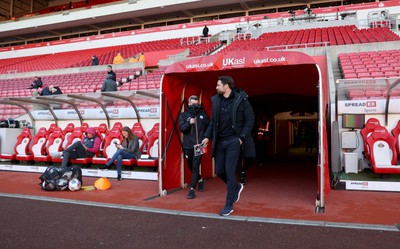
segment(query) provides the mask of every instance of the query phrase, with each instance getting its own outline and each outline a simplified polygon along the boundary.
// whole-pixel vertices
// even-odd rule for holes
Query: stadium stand
[[[327,46],[342,45],[346,45],[364,43],[380,42],[400,40],[400,37],[387,28],[386,27],[380,28],[359,29],[354,25],[347,26],[331,27],[310,29],[285,31],[264,33],[259,38],[247,40],[237,39],[230,45],[226,47],[221,51],[240,51],[245,49],[258,50],[265,50],[263,49],[275,50],[311,47]]]
[[[346,79],[353,78],[385,78],[396,77],[400,76],[400,50],[390,50],[386,51],[373,51],[354,53],[345,53],[339,54],[339,64],[342,73],[342,77]]]
[[[74,51],[43,55],[32,56],[9,59],[0,59],[0,73],[4,74],[9,73],[16,73],[51,70],[57,69],[90,66],[92,55],[96,55],[99,59],[99,65],[112,64],[114,56],[119,52],[125,58],[129,58],[141,52],[147,52],[180,49],[190,49],[190,56],[199,56],[208,54],[221,46],[221,42],[212,42],[208,43],[202,42],[194,44],[187,44],[177,37],[176,39],[160,40],[140,43],[136,44],[124,45]]]

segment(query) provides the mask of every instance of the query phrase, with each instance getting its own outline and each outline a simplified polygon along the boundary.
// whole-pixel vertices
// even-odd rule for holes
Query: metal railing
[[[265,48],[267,51],[274,50],[284,50],[296,48],[302,48],[319,47],[323,47],[330,46],[330,42],[318,42],[314,43],[309,43],[293,44],[279,45],[273,46],[269,46]]]

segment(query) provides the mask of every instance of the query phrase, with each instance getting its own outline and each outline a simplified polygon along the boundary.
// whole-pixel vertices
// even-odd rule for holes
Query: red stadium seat
[[[92,159],[92,163],[95,164],[101,164],[103,165],[108,162],[111,157],[116,153],[117,149],[114,143],[115,141],[116,143],[121,144],[123,138],[121,133],[119,129],[117,127],[116,129],[112,129],[106,137],[104,141],[104,147],[102,155],[99,155],[103,157],[95,157]]]
[[[65,149],[67,146],[68,141],[68,137],[71,135],[74,130],[75,127],[73,123],[69,123],[64,129],[63,131],[64,137],[63,148]]]
[[[57,127],[56,127],[52,133],[50,135],[48,139],[48,143],[46,147],[46,155],[34,155],[34,161],[41,162],[48,162],[52,161],[50,154],[53,152],[61,151],[62,149],[62,145],[64,138],[63,132],[62,132],[61,128]]]
[[[159,149],[159,143],[158,145],[159,137],[159,130],[155,129],[151,134],[149,137],[149,143],[147,153],[148,155],[148,159],[143,157],[137,160],[137,165],[140,166],[151,167],[155,167],[158,165]]]
[[[142,124],[137,122],[137,123],[134,124],[132,128],[132,132],[139,138],[140,151],[141,149],[142,153],[146,151],[146,147],[148,143],[148,139],[146,135],[146,133],[142,126]]]
[[[371,168],[373,172],[381,174],[400,174],[400,167],[397,163],[396,141],[394,137],[390,135],[388,131],[383,127],[376,127],[367,139],[367,143],[370,150],[370,156]]]
[[[381,127],[379,120],[375,118],[369,118],[366,123],[364,128],[362,129],[361,129],[360,133],[363,139],[364,150],[364,154],[365,158],[369,159],[370,155],[369,150],[367,143],[367,139],[371,134],[374,129],[378,127]]]
[[[14,147],[14,152],[16,153],[8,154],[1,154],[0,157],[2,159],[11,160],[15,160],[19,154],[21,158],[25,158],[23,159],[17,159],[18,160],[23,160],[26,158],[31,158],[29,154],[29,146],[32,140],[32,136],[29,128],[24,128],[21,133],[17,138],[17,141]]]
[[[400,155],[400,142],[399,144],[400,138],[400,120],[399,120],[396,126],[391,132],[395,139],[395,146],[398,158]]]
[[[29,158],[23,159],[19,159],[22,160],[31,161],[33,160],[35,156],[45,156],[46,152],[45,146],[47,142],[48,137],[46,128],[42,127],[42,129],[41,127],[35,136],[34,135],[33,142],[31,148],[31,154]]]

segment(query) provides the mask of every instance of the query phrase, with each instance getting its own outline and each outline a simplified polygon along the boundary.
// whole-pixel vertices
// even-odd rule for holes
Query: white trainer
[[[56,158],[61,158],[63,154],[61,153],[63,152],[57,151],[53,152],[51,152],[50,155],[51,157]]]

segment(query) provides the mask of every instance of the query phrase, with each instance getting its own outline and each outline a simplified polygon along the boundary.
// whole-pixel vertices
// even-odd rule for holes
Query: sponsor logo
[[[281,62],[285,62],[286,60],[287,59],[283,56],[279,58],[268,58],[270,57],[260,59],[256,59],[253,61],[255,65],[256,64],[270,63]]]
[[[30,169],[36,171],[40,170],[39,169],[39,167],[35,166],[31,166]]]
[[[355,102],[351,103],[345,103],[345,107],[365,107],[367,105],[366,102]]]
[[[222,62],[223,66],[236,66],[245,64],[245,57],[239,59],[237,58],[224,58]]]
[[[379,143],[378,146],[380,148],[382,148],[386,146],[382,143]]]
[[[366,107],[376,107],[376,101],[367,101],[366,103]]]
[[[214,66],[213,62],[209,62],[211,63],[202,63],[190,64],[186,65],[187,70],[188,69],[195,68],[203,68],[210,67]]]
[[[150,108],[150,113],[157,113],[157,108]]]
[[[89,174],[97,175],[98,173],[99,172],[95,171],[90,170],[86,172]]]
[[[368,182],[350,182],[350,185],[356,185],[364,187],[368,187]]]
[[[112,114],[119,114],[119,110],[117,109],[113,109],[112,112]]]

